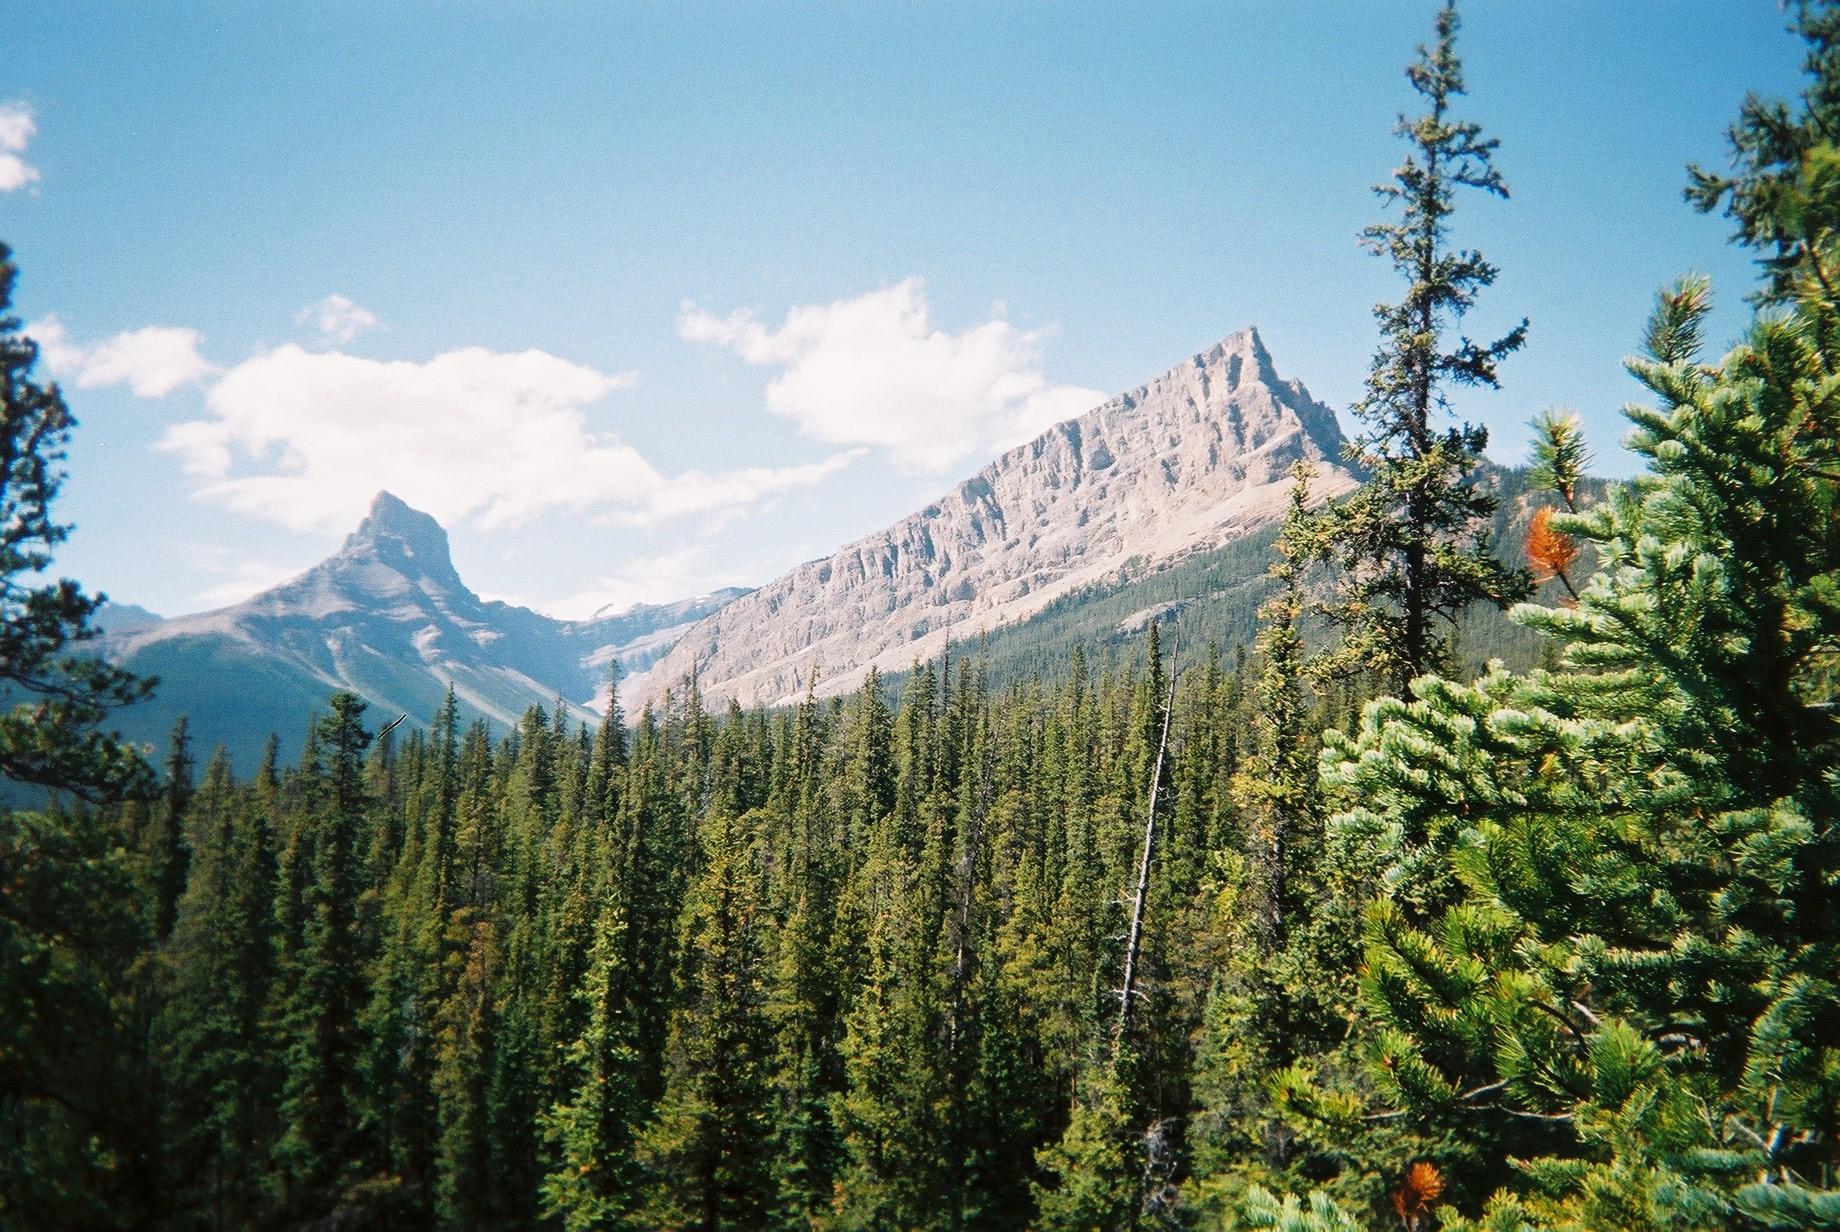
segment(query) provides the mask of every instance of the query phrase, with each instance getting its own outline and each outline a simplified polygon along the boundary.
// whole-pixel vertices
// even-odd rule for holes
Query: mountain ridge
[[[818,671],[820,694],[846,692],[872,667],[890,673],[937,654],[950,641],[1025,619],[1058,597],[1142,562],[1164,561],[1224,543],[1282,514],[1294,462],[1305,458],[1319,465],[1315,494],[1324,499],[1353,487],[1357,477],[1341,461],[1343,439],[1333,411],[1311,397],[1300,380],[1281,378],[1255,327],[1248,327],[1174,365],[1158,376],[1012,449],[920,510],[767,583],[694,627],[660,660],[621,686],[629,707],[651,702],[694,673],[706,700],[774,705],[794,701]]]

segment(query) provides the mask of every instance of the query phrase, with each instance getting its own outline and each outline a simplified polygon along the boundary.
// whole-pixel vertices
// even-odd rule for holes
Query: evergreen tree
[[[153,906],[152,929],[156,942],[168,939],[174,926],[179,898],[187,883],[190,850],[185,832],[186,813],[193,793],[193,768],[186,717],[181,716],[176,722],[171,735],[159,803],[146,833],[144,857]]]
[[[586,1028],[569,1050],[568,1061],[576,1083],[568,1099],[555,1105],[545,1117],[545,1131],[558,1161],[543,1183],[544,1212],[570,1232],[588,1232],[627,1226],[642,1192],[634,1148],[646,1113],[635,1083],[636,1052],[633,1046],[630,995],[619,963],[626,950],[625,921],[618,901],[609,901],[597,923],[591,966],[580,996],[589,1009]]]
[[[129,1033],[127,975],[146,944],[136,883],[110,818],[87,809],[21,810],[0,805],[0,1127],[0,1225],[106,1227],[135,1220],[154,1178],[150,1167],[127,1176],[121,1162],[139,1162],[149,1127],[141,1093],[147,1090],[137,1032]],[[151,787],[151,774],[135,750],[99,729],[110,708],[143,698],[152,686],[83,652],[101,596],[86,596],[73,580],[41,580],[68,531],[52,514],[73,420],[58,389],[33,379],[38,349],[9,310],[17,273],[9,248],[0,243],[0,787],[10,799],[110,799]],[[138,800],[124,814],[145,810]]]
[[[1408,284],[1402,300],[1375,308],[1383,338],[1355,413],[1366,430],[1351,448],[1351,459],[1369,474],[1355,494],[1323,508],[1313,520],[1312,553],[1333,568],[1333,585],[1321,608],[1341,640],[1318,666],[1332,674],[1371,672],[1401,695],[1412,678],[1449,665],[1448,630],[1465,608],[1480,601],[1505,607],[1527,590],[1524,574],[1503,566],[1490,548],[1488,531],[1497,502],[1476,476],[1487,441],[1486,429],[1470,425],[1440,426],[1449,386],[1496,388],[1498,362],[1525,344],[1526,321],[1487,345],[1448,337],[1498,270],[1475,251],[1452,248],[1449,223],[1459,188],[1505,198],[1509,190],[1493,163],[1497,141],[1484,137],[1478,124],[1452,118],[1449,107],[1466,89],[1454,42],[1460,23],[1452,0],[1437,15],[1435,44],[1422,48],[1406,75],[1429,109],[1415,118],[1401,118],[1396,130],[1413,148],[1390,182],[1375,187],[1383,201],[1402,207],[1398,221],[1374,224],[1362,234],[1366,247],[1387,259]]]
[[[1125,1078],[1133,1060],[1128,1055],[1099,1062],[1075,1105],[1070,1123],[1059,1141],[1042,1152],[1038,1161],[1055,1183],[1037,1186],[1038,1226],[1044,1232],[1122,1232],[1139,1226],[1146,1163],[1143,1139],[1132,1130],[1133,1109]]]
[[[895,826],[883,825],[874,832],[858,891],[869,919],[864,971],[846,1018],[842,1051],[846,1081],[835,1108],[845,1156],[836,1183],[836,1223],[844,1228],[885,1230],[942,1226],[947,1211],[950,1143],[945,1118],[948,1093],[944,991],[936,956],[945,909],[942,834],[934,827],[916,867],[906,865]]]
[[[1651,476],[1593,509],[1553,519],[1559,530],[1588,540],[1603,565],[1574,608],[1522,608],[1520,617],[1565,643],[1560,670],[1520,677],[1499,669],[1470,687],[1426,679],[1412,701],[1370,705],[1352,742],[1331,732],[1324,773],[1352,807],[1340,825],[1388,868],[1383,885],[1412,885],[1414,866],[1444,862],[1459,880],[1449,901],[1380,900],[1373,909],[1365,984],[1383,1027],[1374,1040],[1379,1088],[1411,1116],[1517,1119],[1547,1132],[1520,1140],[1526,1178],[1490,1203],[1491,1228],[1840,1227],[1831,1158],[1840,1104],[1840,928],[1829,889],[1840,876],[1840,849],[1831,826],[1840,747],[1827,660],[1840,630],[1840,518],[1833,479],[1835,354],[1819,345],[1840,306],[1824,296],[1800,299],[1794,317],[1768,316],[1718,366],[1701,365],[1692,348],[1708,301],[1691,282],[1663,296],[1650,332],[1652,356],[1631,366],[1664,405],[1630,412]]]
[[[89,621],[106,597],[85,595],[71,579],[35,584],[71,528],[54,521],[52,507],[64,478],[61,467],[74,421],[56,385],[40,385],[32,378],[39,350],[9,310],[17,274],[10,248],[0,242],[0,779],[86,795],[116,795],[147,783],[147,768],[133,749],[97,729],[110,708],[141,700],[153,686],[78,649],[96,633]]]
[[[1707,170],[1696,164],[1690,166],[1686,200],[1703,213],[1722,210],[1736,225],[1734,240],[1757,251],[1768,281],[1757,297],[1764,304],[1787,304],[1797,297],[1798,283],[1811,281],[1831,299],[1840,288],[1829,252],[1840,217],[1840,196],[1834,192],[1835,147],[1840,141],[1840,9],[1830,0],[1795,0],[1793,29],[1807,42],[1805,69],[1810,79],[1796,113],[1783,103],[1752,95],[1744,101],[1739,120],[1728,130],[1732,175]]]
[[[498,1227],[503,1197],[496,1182],[491,1081],[497,1065],[496,1030],[499,1006],[498,977],[500,959],[497,923],[497,885],[501,859],[489,739],[483,722],[475,722],[467,731],[456,768],[455,867],[450,911],[441,939],[441,988],[432,1014],[435,1036],[432,1080],[439,1137],[436,1160],[435,1210],[441,1226],[453,1228]]]

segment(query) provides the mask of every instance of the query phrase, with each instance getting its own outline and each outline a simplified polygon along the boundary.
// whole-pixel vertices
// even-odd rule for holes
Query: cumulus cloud
[[[217,370],[201,355],[202,334],[193,328],[150,326],[117,334],[93,346],[84,346],[73,339],[62,321],[53,314],[26,327],[26,332],[39,343],[41,356],[54,375],[74,381],[79,388],[95,388],[126,384],[139,397],[160,398],[185,384],[200,382]]]
[[[296,315],[296,322],[316,329],[325,339],[342,343],[351,341],[361,333],[377,327],[381,323],[376,314],[340,294],[333,293],[318,302],[302,309]]]
[[[610,511],[648,520],[742,506],[777,491],[816,482],[848,462],[833,460],[798,467],[665,477],[625,441],[591,430],[585,409],[634,380],[632,374],[608,374],[535,350],[505,354],[474,347],[438,355],[426,362],[370,360],[337,352],[310,352],[292,343],[243,362],[224,374],[207,396],[207,416],[173,426],[158,443],[200,480],[199,497],[299,529],[337,529],[350,522],[382,487],[447,523],[474,515],[487,526],[514,524],[549,511]]]
[[[40,357],[54,375],[61,377],[74,377],[81,367],[85,357],[85,350],[75,343],[64,324],[54,313],[26,326],[24,332],[38,344]]]
[[[887,288],[829,304],[794,307],[776,330],[743,309],[723,318],[686,303],[677,327],[683,339],[729,349],[748,363],[777,370],[767,388],[768,409],[795,422],[806,433],[824,442],[878,447],[906,470],[940,471],[971,455],[1014,445],[1103,401],[1101,391],[1050,383],[1042,370],[1041,347],[1046,331],[1020,329],[999,317],[956,334],[932,325],[924,283],[912,278]]]
[[[89,388],[126,384],[139,397],[161,397],[184,384],[199,382],[216,370],[200,354],[202,336],[197,330],[179,327],[151,326],[118,334],[95,347],[86,357],[77,378],[78,387]]]
[[[34,113],[26,103],[16,101],[0,104],[0,192],[15,191],[41,179],[39,171],[24,160],[23,156],[37,129]]]

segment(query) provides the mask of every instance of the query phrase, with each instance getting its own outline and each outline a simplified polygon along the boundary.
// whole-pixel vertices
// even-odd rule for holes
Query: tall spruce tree
[[[190,853],[185,827],[187,810],[193,793],[193,765],[187,719],[182,715],[172,728],[159,802],[147,831],[144,856],[153,905],[152,926],[155,941],[165,941],[174,927],[179,899],[187,884]]]
[[[1449,865],[1458,880],[1450,901],[1425,905],[1384,897],[1373,909],[1365,981],[1382,1029],[1373,1037],[1378,1088],[1413,1117],[1520,1120],[1525,1178],[1490,1203],[1489,1227],[1609,1228],[1840,1227],[1831,1156],[1840,1105],[1840,924],[1830,890],[1840,879],[1840,844],[1831,825],[1840,748],[1828,661],[1840,629],[1840,516],[1831,461],[1840,421],[1831,392],[1836,354],[1820,350],[1809,314],[1836,314],[1833,300],[1802,301],[1795,317],[1766,317],[1720,365],[1701,366],[1690,345],[1707,300],[1691,285],[1664,297],[1651,335],[1663,345],[1632,368],[1664,402],[1661,410],[1634,410],[1633,447],[1648,460],[1652,477],[1598,507],[1553,521],[1594,546],[1603,565],[1574,608],[1523,609],[1519,616],[1565,644],[1560,671],[1523,677],[1499,670],[1470,687],[1426,679],[1412,701],[1373,704],[1352,742],[1331,733],[1324,774],[1351,807],[1340,824],[1386,868],[1385,885],[1409,885],[1429,860]]]
[[[289,1182],[289,1203],[306,1212],[328,1208],[350,1182],[360,1179],[371,1156],[359,1139],[359,1114],[366,1095],[360,1088],[363,1041],[359,1014],[368,999],[366,981],[367,946],[357,917],[364,865],[362,843],[370,800],[365,786],[363,755],[372,738],[361,722],[365,704],[353,694],[342,692],[332,696],[329,712],[315,724],[319,762],[304,769],[311,777],[311,811],[305,822],[310,845],[301,898],[302,927],[297,960],[288,974],[286,1072],[281,1109],[286,1129],[276,1151]]]
[[[1353,740],[1330,733],[1323,774],[1350,808],[1337,827],[1388,870],[1383,885],[1422,884],[1427,863],[1455,873],[1454,893],[1439,902],[1380,900],[1372,912],[1365,983],[1379,1023],[1373,1071],[1380,1089],[1408,1116],[1514,1117],[1549,1130],[1545,1143],[1521,1142],[1518,1180],[1492,1197],[1478,1225],[1489,1229],[1840,1228],[1834,1157],[1840,1132],[1840,923],[1831,889],[1840,882],[1840,840],[1833,826],[1840,761],[1833,654],[1840,641],[1840,413],[1833,390],[1840,359],[1840,305],[1823,267],[1838,254],[1825,211],[1772,211],[1784,201],[1823,199],[1833,160],[1818,113],[1840,63],[1817,53],[1808,113],[1798,121],[1753,100],[1737,132],[1766,138],[1770,116],[1807,143],[1795,158],[1766,143],[1740,151],[1746,171],[1726,186],[1745,241],[1769,250],[1771,311],[1716,365],[1698,354],[1710,295],[1701,277],[1665,290],[1647,331],[1647,356],[1629,365],[1662,405],[1629,411],[1649,474],[1596,507],[1551,517],[1551,533],[1587,541],[1600,567],[1570,607],[1516,611],[1564,646],[1557,669],[1521,677],[1498,669],[1471,687],[1426,679],[1412,701],[1370,705]],[[1565,501],[1567,433],[1547,421],[1541,451]],[[1804,31],[1826,6],[1803,7]]]
[[[256,791],[234,787],[227,756],[221,748],[213,756],[193,806],[194,859],[166,956],[172,972],[161,1013],[159,1053],[168,1093],[168,1151],[181,1185],[178,1206],[203,1213],[205,1226],[221,1231],[260,1223],[267,1217],[264,1158],[274,1133],[280,1067],[266,1018],[274,973],[273,931],[276,860],[269,818],[262,813]]]
[[[1368,476],[1355,494],[1321,509],[1313,520],[1313,556],[1332,567],[1332,579],[1320,609],[1338,632],[1339,642],[1317,665],[1331,674],[1371,673],[1398,694],[1418,675],[1448,666],[1450,629],[1464,609],[1479,601],[1505,607],[1527,591],[1525,574],[1502,565],[1489,545],[1489,527],[1497,502],[1476,476],[1487,441],[1486,429],[1468,424],[1443,427],[1452,386],[1496,388],[1498,363],[1525,344],[1526,321],[1488,344],[1450,336],[1498,272],[1479,252],[1453,246],[1450,221],[1460,189],[1506,198],[1509,189],[1493,162],[1497,142],[1449,111],[1466,87],[1455,45],[1459,22],[1454,0],[1438,12],[1434,44],[1422,47],[1406,75],[1428,110],[1395,126],[1412,148],[1390,181],[1374,188],[1383,201],[1400,209],[1398,220],[1373,224],[1362,233],[1365,247],[1387,259],[1408,285],[1401,301],[1374,308],[1382,336],[1361,401],[1353,408],[1364,429],[1351,446],[1351,458]]]
[[[635,1148],[647,1111],[638,1093],[630,991],[620,964],[626,949],[624,914],[617,899],[609,899],[597,922],[590,967],[580,995],[587,1009],[587,1026],[567,1050],[568,1069],[574,1084],[570,1094],[547,1112],[543,1126],[557,1163],[542,1185],[544,1215],[559,1220],[566,1232],[598,1232],[630,1225],[643,1192]]]

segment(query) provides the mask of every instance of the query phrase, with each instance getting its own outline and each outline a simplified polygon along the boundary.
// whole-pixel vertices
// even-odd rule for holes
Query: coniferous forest
[[[1469,198],[1507,195],[1493,139],[1461,117],[1465,84],[1450,7],[1408,71],[1422,108],[1398,127],[1406,155],[1364,240],[1398,275],[1356,421],[1363,488],[1317,504],[1300,469],[1253,647],[1176,616],[1148,627],[1133,666],[989,680],[977,646],[788,710],[708,713],[693,678],[659,705],[583,727],[559,704],[496,736],[450,699],[414,731],[340,693],[310,731],[281,733],[247,781],[180,727],[147,759],[107,737],[107,713],[151,688],[81,653],[95,599],[49,576],[63,445],[75,423],[14,317],[0,320],[0,617],[0,773],[41,801],[0,815],[0,1225],[8,1229],[1558,1229],[1840,1229],[1840,719],[1834,708],[1840,612],[1840,7],[1796,5],[1810,84],[1793,105],[1751,100],[1732,126],[1729,170],[1690,170],[1685,207],[1726,215],[1763,270],[1749,332],[1721,356],[1701,336],[1714,289],[1691,274],[1661,291],[1628,368],[1649,395],[1628,413],[1639,478],[1596,486],[1573,417],[1541,418],[1535,475],[1548,503],[1525,542],[1493,543],[1481,429],[1447,422],[1447,393],[1490,386],[1530,327],[1474,342],[1459,327],[1497,271],[1453,237]],[[1542,668],[1455,673],[1464,612],[1501,609],[1542,638]],[[0,307],[17,272],[0,248]]]

